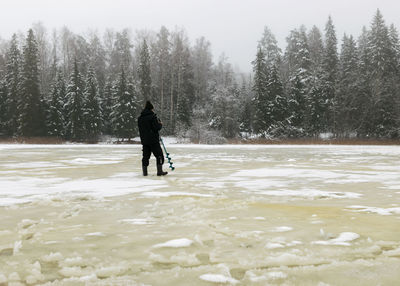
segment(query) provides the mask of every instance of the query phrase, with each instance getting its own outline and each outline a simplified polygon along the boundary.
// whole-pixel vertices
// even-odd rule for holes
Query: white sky
[[[277,38],[282,48],[286,46],[285,39],[290,30],[304,24],[310,29],[315,23],[322,31],[329,15],[332,17],[340,40],[344,32],[358,36],[363,25],[369,26],[378,7],[383,14],[387,24],[393,23],[400,29],[400,1],[396,0],[218,0],[61,0],[0,0],[0,37],[8,39],[13,32],[26,32],[33,23],[41,21],[49,30],[65,26],[80,34],[94,28],[101,32],[108,28],[121,29],[130,27],[133,31],[143,29],[158,30],[163,24],[172,31],[176,26],[185,28],[192,42],[200,36],[204,36],[211,42],[213,54],[216,60],[223,51],[232,64],[246,72],[251,70],[251,62],[254,58],[257,43],[261,36],[265,25],[269,27]]]

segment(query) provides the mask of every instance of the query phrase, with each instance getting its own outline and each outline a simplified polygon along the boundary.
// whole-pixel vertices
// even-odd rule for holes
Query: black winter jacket
[[[158,144],[160,139],[158,131],[162,129],[162,125],[157,117],[157,116],[153,111],[146,109],[144,109],[138,119],[138,124],[140,136],[141,141],[142,145],[147,145]]]

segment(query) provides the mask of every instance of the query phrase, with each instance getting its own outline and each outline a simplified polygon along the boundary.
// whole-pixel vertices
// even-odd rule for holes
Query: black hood
[[[144,116],[154,114],[154,112],[153,111],[148,109],[144,109],[141,113],[141,116]]]

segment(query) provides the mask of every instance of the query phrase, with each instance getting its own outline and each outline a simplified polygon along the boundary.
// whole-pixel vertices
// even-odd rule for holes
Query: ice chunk
[[[283,272],[277,271],[271,271],[273,272],[268,272],[266,275],[268,278],[273,280],[278,279],[283,279],[287,278],[288,275]]]
[[[366,206],[352,205],[354,206],[350,206],[347,208],[355,209],[359,212],[366,212],[375,213],[381,215],[387,215],[400,214],[400,208],[388,208],[370,207]]]
[[[123,219],[118,221],[121,223],[126,223],[135,225],[139,225],[154,224],[154,222],[148,219],[142,218],[134,218],[132,219]]]
[[[9,275],[8,280],[11,281],[20,281],[21,279],[18,273],[17,272],[13,272]]]
[[[200,279],[208,282],[219,283],[226,283],[237,284],[239,281],[230,277],[225,276],[220,274],[205,274],[200,276]]]
[[[87,233],[86,236],[94,236],[103,237],[106,235],[104,233],[100,232],[95,232],[91,233]]]
[[[84,275],[84,273],[82,271],[81,267],[64,267],[58,272],[62,275],[66,277],[80,277]]]
[[[13,252],[14,256],[15,254],[19,253],[19,252],[22,247],[22,241],[17,241],[14,243]]]
[[[276,227],[273,229],[271,230],[274,232],[286,232],[294,229],[292,227],[284,226],[279,226],[281,227]]]
[[[312,242],[312,244],[325,245],[335,245],[346,246],[350,246],[350,244],[349,242],[353,241],[359,238],[360,236],[359,234],[351,232],[343,232],[336,238],[324,241],[316,241]]]
[[[55,253],[51,252],[51,253],[42,257],[42,260],[45,262],[57,262],[63,260],[64,258],[62,254],[58,252]]]
[[[265,246],[265,248],[270,249],[284,248],[284,245],[280,243],[268,242]]]
[[[101,279],[108,278],[108,277],[121,275],[123,273],[127,270],[125,267],[119,266],[111,266],[109,267],[103,267],[96,271],[96,273],[97,277]]]
[[[173,248],[188,247],[192,245],[193,243],[193,241],[189,239],[185,238],[180,238],[182,239],[176,239],[168,241],[167,242],[154,245],[153,248],[160,248],[169,247]]]
[[[5,284],[7,282],[7,278],[4,274],[0,273],[0,284]]]

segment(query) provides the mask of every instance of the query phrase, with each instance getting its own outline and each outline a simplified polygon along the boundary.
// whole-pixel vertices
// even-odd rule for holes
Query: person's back
[[[138,124],[141,142],[143,145],[147,145],[156,144],[159,142],[159,135],[158,131],[162,128],[162,126],[159,122],[155,113],[151,110],[145,108],[138,119]]]
[[[156,158],[157,164],[157,175],[160,176],[168,174],[162,170],[162,166],[164,162],[164,157],[159,141],[160,139],[158,131],[162,129],[162,123],[158,119],[156,115],[153,111],[154,108],[150,101],[147,101],[144,109],[138,119],[138,125],[140,136],[141,142],[143,146],[143,152],[142,165],[143,175],[146,176],[148,175],[147,168],[149,164],[149,160],[152,152]]]

